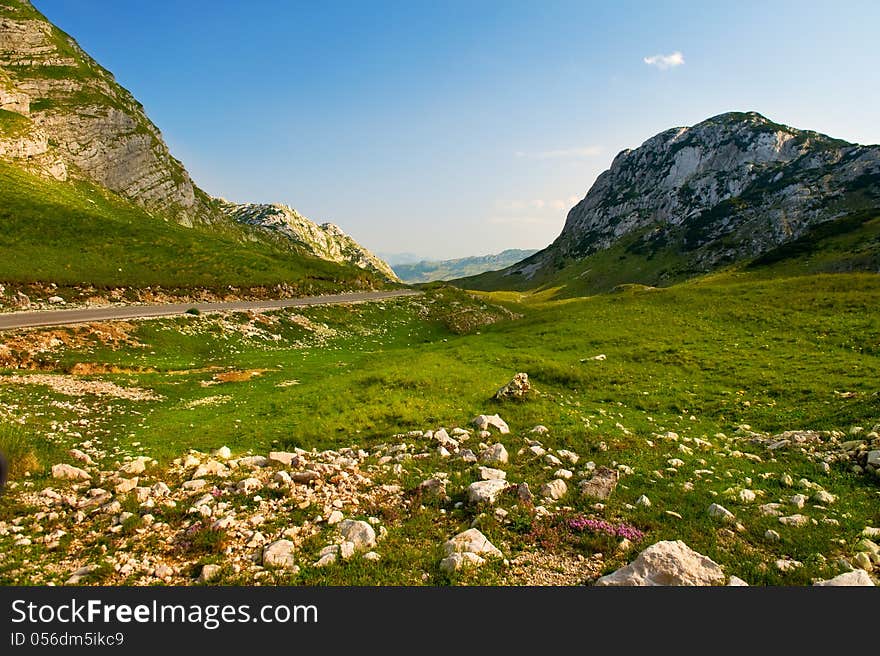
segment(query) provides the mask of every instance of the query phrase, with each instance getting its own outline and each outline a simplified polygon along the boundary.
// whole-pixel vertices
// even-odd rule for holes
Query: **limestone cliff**
[[[280,236],[309,254],[319,258],[341,263],[347,263],[377,273],[390,281],[399,281],[398,277],[387,263],[359,244],[332,222],[319,225],[300,214],[294,209],[282,204],[238,204],[220,200],[218,204],[224,213],[238,223],[250,226],[273,236]]]
[[[855,210],[880,207],[880,146],[860,146],[813,132],[777,124],[756,113],[725,113],[690,127],[671,128],[651,138],[637,148],[619,153],[608,170],[600,175],[584,199],[570,210],[560,236],[547,248],[504,272],[529,280],[628,240],[628,251],[650,256],[666,248],[686,256],[693,271],[708,271],[720,265],[759,255],[804,233],[811,226],[837,218]]]

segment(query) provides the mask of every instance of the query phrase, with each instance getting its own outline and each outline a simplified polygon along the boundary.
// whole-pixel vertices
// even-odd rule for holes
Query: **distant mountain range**
[[[522,260],[537,252],[537,250],[527,250],[509,249],[496,254],[438,261],[423,260],[413,263],[392,263],[392,267],[397,275],[402,281],[410,284],[450,280],[505,268]]]
[[[125,271],[132,258],[142,264],[145,271],[155,270],[157,280],[168,279],[169,265],[157,246],[164,243],[182,259],[201,239],[206,247],[199,249],[206,270],[217,271],[217,285],[245,280],[250,276],[236,263],[248,260],[248,253],[271,260],[253,267],[264,274],[253,279],[257,285],[272,281],[285,285],[308,279],[324,285],[378,285],[398,279],[388,266],[333,224],[318,225],[282,205],[238,205],[210,197],[194,183],[183,164],[172,156],[158,128],[147,118],[142,105],[68,35],[52,24],[26,0],[4,0],[0,6],[0,174],[5,176],[0,214],[5,211],[8,231],[27,215],[28,224],[15,241],[15,253],[5,252],[0,242],[0,261],[14,257],[26,261],[30,252],[42,251],[49,261],[42,273],[50,279],[66,276],[83,283],[98,282],[85,267],[77,269],[77,250],[84,246],[125,255],[107,271]],[[78,235],[89,244],[67,239],[51,240],[61,224],[79,221],[85,226],[93,219],[96,225],[103,221],[107,229],[84,230]],[[0,280],[10,281],[25,274],[0,265]],[[189,227],[195,232],[185,234],[173,229],[163,230],[161,222]],[[117,220],[125,214],[124,225],[143,224],[143,234],[135,234]],[[37,243],[28,242],[30,229],[49,237]],[[102,276],[101,284],[113,284],[112,277]],[[315,263],[315,259],[333,263],[334,267]],[[111,197],[110,206],[95,198]]]
[[[554,288],[568,294],[593,293],[629,283],[663,285],[753,259],[779,261],[781,248],[790,257],[818,251],[820,242],[835,239],[835,256],[821,265],[829,270],[862,269],[880,271],[880,146],[864,146],[776,123],[755,112],[716,115],[696,125],[669,129],[651,138],[636,149],[619,152],[606,172],[600,175],[584,199],[570,210],[561,234],[549,247],[501,271],[456,281],[461,286],[477,289],[529,289]]]

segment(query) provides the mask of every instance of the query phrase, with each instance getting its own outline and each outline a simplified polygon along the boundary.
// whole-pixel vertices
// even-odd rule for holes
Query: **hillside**
[[[518,262],[536,253],[534,249],[530,250],[508,249],[500,253],[482,256],[476,256],[447,260],[422,260],[418,262],[409,264],[395,264],[391,266],[402,281],[408,283],[419,283],[450,280],[505,268]]]
[[[564,295],[602,291],[627,283],[664,285],[759,257],[800,238],[825,238],[812,232],[814,227],[880,207],[880,147],[852,144],[814,132],[776,124],[756,113],[729,113],[711,118],[691,128],[674,128],[654,136],[638,148],[621,152],[607,171],[600,175],[584,199],[571,209],[561,234],[548,248],[503,271],[457,282],[463,286],[478,289],[561,289]],[[859,259],[871,271],[876,256]],[[840,231],[853,229],[852,221],[841,226]]]
[[[211,197],[195,184],[183,164],[171,155],[158,128],[147,117],[141,104],[69,36],[53,25],[26,0],[4,0],[0,5],[0,161],[8,162],[2,173],[19,181],[5,189],[7,215],[12,208],[27,217],[29,229],[40,231],[56,244],[53,257],[44,257],[40,245],[34,253],[45,267],[33,271],[34,280],[64,282],[75,269],[77,280],[101,279],[105,285],[133,284],[115,276],[96,273],[119,269],[114,262],[98,263],[95,272],[76,262],[78,250],[116,249],[120,244],[101,241],[116,239],[116,224],[108,224],[107,231],[84,229],[90,241],[82,244],[75,229],[68,240],[55,240],[59,217],[79,217],[76,201],[70,208],[62,204],[86,189],[103,197],[116,196],[111,204],[122,222],[133,221],[132,235],[142,229],[144,234],[128,242],[124,258],[146,263],[143,285],[159,279],[191,286],[208,279],[214,286],[294,283],[308,276],[345,281],[382,285],[384,280],[397,280],[390,269],[338,228],[326,230],[322,249],[309,248],[311,226],[277,232],[231,216],[225,203]],[[168,250],[188,253],[198,241],[204,241],[202,265],[190,282],[182,277],[190,266],[169,267],[164,255],[154,249],[155,243],[178,244]],[[314,264],[313,257],[366,270],[371,274]],[[0,252],[5,260],[29,261],[32,251]],[[58,211],[52,216],[38,210],[47,198]],[[29,240],[8,235],[5,241],[25,249]],[[163,227],[164,222],[194,228],[190,233]],[[18,282],[29,273],[21,269],[5,282]],[[52,261],[66,262],[62,268],[51,268]],[[278,264],[267,266],[262,260],[267,256]],[[7,223],[5,233],[14,230],[14,223]],[[30,190],[23,196],[15,195],[25,187]],[[210,249],[217,240],[225,246]],[[55,183],[68,185],[67,191]]]

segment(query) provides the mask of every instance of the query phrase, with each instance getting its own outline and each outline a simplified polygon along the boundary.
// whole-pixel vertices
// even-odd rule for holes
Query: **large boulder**
[[[872,587],[875,585],[868,573],[861,569],[857,569],[852,571],[841,574],[831,579],[827,580],[819,581],[812,585],[816,586],[843,587],[845,586]]]
[[[726,577],[720,566],[710,559],[692,550],[683,541],[660,541],[641,552],[634,561],[612,573],[597,580],[595,585],[602,586],[707,586],[724,584]]]

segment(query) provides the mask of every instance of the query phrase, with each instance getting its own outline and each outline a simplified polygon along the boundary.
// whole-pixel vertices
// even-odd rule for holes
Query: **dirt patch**
[[[262,369],[257,369],[253,370],[248,370],[244,371],[240,370],[236,370],[219,373],[213,376],[213,380],[221,383],[238,382],[245,382],[261,375],[268,370]]]
[[[156,373],[156,369],[148,367],[138,367],[134,368],[130,367],[122,367],[115,365],[103,363],[95,363],[82,362],[74,364],[69,373],[76,376],[107,374],[129,374]]]
[[[127,346],[139,347],[143,346],[133,335],[137,327],[134,323],[120,321],[118,322],[98,322],[68,327],[27,329],[2,334],[0,345],[0,368],[9,368],[39,370],[54,370],[54,359],[62,350],[71,350],[88,351],[97,346],[108,347],[115,350]]]
[[[70,396],[83,396],[88,395],[105,396],[136,401],[143,401],[160,400],[164,398],[150,390],[134,387],[122,387],[107,381],[83,380],[67,375],[52,375],[34,374],[32,375],[10,376],[0,377],[0,384],[25,385],[41,385],[46,386],[58,393]]]

